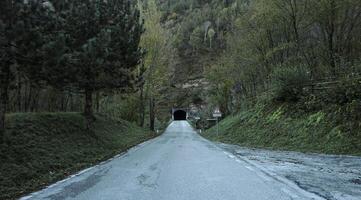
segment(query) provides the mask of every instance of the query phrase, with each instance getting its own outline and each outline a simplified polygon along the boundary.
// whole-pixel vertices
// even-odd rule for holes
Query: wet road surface
[[[22,199],[51,200],[128,200],[260,200],[323,199],[312,193],[303,190],[291,181],[287,179],[265,171],[254,166],[199,136],[186,121],[176,121],[171,124],[163,135],[140,145],[123,154],[107,162],[86,170],[63,181],[57,183],[41,191],[35,193]]]
[[[361,157],[353,156],[314,154],[308,154],[296,152],[280,151],[275,151],[259,149],[254,149],[219,143],[217,143],[217,146],[231,153],[244,161],[256,166],[257,168],[273,174],[277,177],[283,177],[295,183],[303,189],[323,197],[328,200],[361,200]]]

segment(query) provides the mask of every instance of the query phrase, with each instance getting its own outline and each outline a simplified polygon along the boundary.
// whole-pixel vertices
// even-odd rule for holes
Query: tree
[[[322,52],[325,53],[321,55],[324,61],[329,67],[332,75],[337,76],[337,68],[341,67],[341,65],[348,65],[344,61],[350,62],[352,60],[357,60],[360,54],[360,50],[356,41],[360,41],[361,10],[360,3],[359,1],[342,0],[323,0],[319,1],[312,1],[315,12],[313,16],[319,29],[317,33],[317,41],[322,44]]]
[[[48,57],[55,54],[54,59],[49,59],[49,65],[44,66],[44,71],[48,78],[48,82],[53,86],[61,88],[75,88],[77,91],[84,92],[85,96],[84,114],[87,120],[86,126],[89,130],[93,119],[93,93],[106,89],[125,89],[128,87],[132,87],[134,75],[133,71],[139,62],[142,52],[139,47],[140,37],[143,31],[142,24],[139,18],[139,12],[134,5],[128,1],[109,0],[105,1],[95,0],[79,0],[56,5],[56,9],[61,22],[53,42],[48,47]]]
[[[159,92],[163,85],[167,85],[167,81],[169,80],[168,71],[169,62],[173,53],[171,47],[171,42],[169,41],[170,35],[160,23],[161,13],[158,9],[155,0],[150,0],[142,5],[140,5],[142,17],[145,19],[145,28],[146,30],[142,36],[141,41],[141,46],[145,48],[147,52],[143,59],[143,63],[145,68],[144,79],[145,82],[144,89],[145,96],[148,101],[149,109],[149,125],[151,130],[154,130],[155,126],[156,112],[157,111],[156,104],[157,98],[161,95]]]
[[[196,27],[192,32],[190,36],[190,41],[189,41],[193,48],[193,51],[197,52],[197,50],[198,50],[202,47],[203,43],[203,35],[204,35],[201,28],[200,27]]]
[[[138,68],[138,79],[139,97],[139,117],[140,115],[139,122],[139,126],[144,127],[145,119],[145,108],[144,97],[144,93],[145,79],[144,74],[146,71],[147,70],[143,62]]]
[[[215,33],[214,29],[210,28],[208,31],[208,35],[210,46],[211,49],[212,47],[212,43],[216,33]]]
[[[35,1],[11,0],[5,0],[0,2],[0,143],[3,137],[5,129],[5,114],[7,110],[9,86],[17,72],[21,71],[28,72],[29,77],[39,72],[38,69],[42,62],[41,50],[46,41],[46,36],[44,35],[47,31],[47,27],[52,23],[51,13],[53,8],[49,2]]]

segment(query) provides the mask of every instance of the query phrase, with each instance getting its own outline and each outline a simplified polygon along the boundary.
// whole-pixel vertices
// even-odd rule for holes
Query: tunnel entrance
[[[176,121],[187,120],[187,112],[183,110],[178,110],[174,112],[173,115],[173,119]]]

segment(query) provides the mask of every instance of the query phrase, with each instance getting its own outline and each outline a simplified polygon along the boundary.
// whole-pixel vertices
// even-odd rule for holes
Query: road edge
[[[28,200],[48,189],[55,187],[71,179],[82,175],[91,170],[95,168],[106,164],[118,158],[124,157],[125,156],[130,153],[134,152],[138,150],[142,147],[153,142],[163,134],[160,134],[147,140],[133,146],[124,151],[121,152],[117,154],[111,158],[100,162],[97,164],[82,170],[54,183],[49,185],[38,191],[36,191],[19,198],[18,200]]]

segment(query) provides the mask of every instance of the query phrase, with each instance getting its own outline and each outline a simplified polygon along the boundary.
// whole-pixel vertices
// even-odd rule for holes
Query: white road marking
[[[271,178],[270,178],[266,175],[261,174],[257,173],[257,175],[263,179],[268,182],[271,182],[272,181]]]
[[[236,157],[228,152],[223,151],[223,153],[227,155],[228,157],[233,159],[236,158]]]
[[[255,171],[255,169],[253,169],[253,168],[249,166],[245,166],[247,169],[251,171]]]
[[[295,199],[299,198],[299,196],[297,195],[285,188],[281,188],[281,192],[282,191],[288,195]]]
[[[229,155],[227,156],[233,159],[236,157],[233,155]]]

